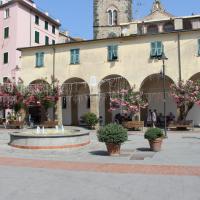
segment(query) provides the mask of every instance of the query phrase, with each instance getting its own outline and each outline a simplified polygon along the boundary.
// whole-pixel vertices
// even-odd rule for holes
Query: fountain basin
[[[56,133],[56,131],[52,131],[52,129],[47,129],[45,130],[46,134],[35,134],[35,130],[29,130],[22,132],[15,132],[10,134],[10,140],[9,145],[16,148],[27,149],[33,149],[37,150],[42,149],[55,149],[74,148],[81,147],[89,144],[90,142],[89,131],[80,129],[71,129],[67,130],[66,129],[64,133]]]

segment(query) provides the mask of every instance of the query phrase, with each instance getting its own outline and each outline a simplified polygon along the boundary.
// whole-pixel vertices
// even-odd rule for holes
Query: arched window
[[[114,10],[113,13],[113,25],[117,25],[118,23],[118,15],[117,10]]]
[[[174,24],[171,22],[167,22],[164,26],[164,30],[165,32],[169,32],[174,31]]]
[[[149,25],[147,29],[147,33],[154,34],[154,33],[158,33],[158,26],[156,25]]]
[[[108,13],[108,22],[111,27],[113,19],[112,13],[112,10],[109,10]]]
[[[111,9],[107,10],[108,14],[108,24],[109,26],[113,26],[118,24],[118,11],[114,8],[109,8]]]

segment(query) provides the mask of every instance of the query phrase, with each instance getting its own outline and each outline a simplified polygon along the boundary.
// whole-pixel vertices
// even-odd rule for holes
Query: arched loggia
[[[53,119],[53,109],[49,109],[47,113],[45,111],[44,107],[42,107],[39,105],[29,105],[28,110],[29,116],[29,120],[30,120],[35,124],[39,124],[44,123],[42,122],[49,120],[46,118]],[[49,84],[46,80],[41,79],[37,79],[31,82],[30,82],[29,86],[29,90],[32,90],[37,88],[41,86],[43,89],[48,90],[50,85]]]
[[[62,88],[62,104],[63,120],[63,124],[66,125],[73,125],[78,126],[76,125],[81,125],[81,117],[86,113],[90,111],[90,91],[89,86],[87,82],[80,78],[75,77],[67,80],[63,83]]]
[[[111,112],[113,113],[109,112],[110,104],[110,98],[114,95],[118,94],[123,89],[130,89],[131,86],[130,85],[127,79],[119,75],[114,74],[105,77],[101,80],[99,84],[100,96],[99,111],[100,109],[100,116],[102,116],[103,122],[105,124],[107,124],[113,121],[116,114],[119,113],[119,110],[118,110]]]
[[[140,91],[144,94],[148,101],[149,106],[141,111],[141,120],[145,121],[146,123],[147,119],[148,111],[150,109],[153,111],[155,108],[157,111],[158,115],[160,114],[164,115],[164,111],[163,94],[163,79],[164,77],[160,74],[152,74],[144,79],[140,87]],[[165,77],[165,81],[166,101],[166,115],[168,115],[171,111],[176,117],[177,112],[176,105],[174,101],[170,95],[170,85],[174,83],[172,79],[170,77],[166,76]]]

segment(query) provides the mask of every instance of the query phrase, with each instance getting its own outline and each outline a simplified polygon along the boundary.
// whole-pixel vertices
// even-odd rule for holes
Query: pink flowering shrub
[[[22,108],[26,109],[30,106],[40,106],[45,108],[45,110],[54,106],[58,100],[60,95],[60,91],[59,86],[57,81],[49,85],[44,83],[34,84],[25,88],[22,84],[18,85],[14,84],[16,83],[9,82],[1,84],[0,85],[0,109],[14,109],[16,113]]]
[[[189,80],[185,82],[183,81],[178,82],[178,84],[172,84],[171,87],[171,95],[175,101],[176,102],[179,113],[178,120],[181,121],[185,121],[188,113],[192,108],[194,104],[200,105],[200,81],[197,81],[195,82],[191,80]]]
[[[129,113],[134,114],[139,113],[141,108],[145,108],[148,106],[148,102],[147,101],[144,97],[143,93],[139,92],[135,92],[134,89],[135,88],[132,88],[128,90],[121,90],[121,92],[113,97],[112,99],[111,97],[110,107],[110,111],[112,111],[121,108],[124,114],[125,113]]]

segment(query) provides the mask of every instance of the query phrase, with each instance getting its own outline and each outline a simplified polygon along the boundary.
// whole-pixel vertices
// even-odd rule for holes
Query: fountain
[[[56,126],[55,129],[45,129],[44,127],[40,128],[39,126],[35,129],[27,129],[23,131],[15,132],[10,134],[10,140],[9,145],[13,147],[25,149],[55,149],[70,148],[81,147],[90,144],[89,131],[84,129],[78,128],[71,128],[65,129],[63,125],[60,126]]]

